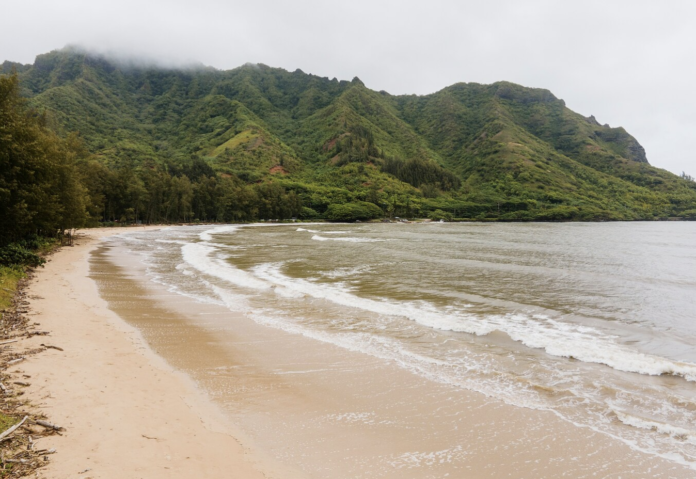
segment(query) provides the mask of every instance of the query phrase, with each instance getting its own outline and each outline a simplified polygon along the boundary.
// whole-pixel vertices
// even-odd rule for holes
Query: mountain
[[[291,194],[305,217],[326,215],[332,205],[372,202],[389,215],[406,216],[444,215],[448,217],[509,220],[630,220],[696,216],[696,183],[651,166],[642,145],[622,128],[613,128],[574,112],[550,92],[501,81],[490,85],[459,83],[429,95],[393,95],[368,89],[359,79],[340,81],[251,63],[226,72],[206,67],[170,68],[124,63],[69,47],[38,56],[33,65],[1,64],[0,73],[16,71],[31,106],[45,113],[49,123],[63,135],[78,131],[94,161],[113,175],[127,167],[144,183],[144,195],[153,195],[144,177],[155,170],[176,179],[201,183],[203,178],[228,178],[236,187],[277,188],[279,196]],[[102,218],[123,216],[129,200],[108,200],[112,212],[102,203]],[[210,206],[192,214],[199,220],[223,219],[225,207]],[[257,219],[265,214],[238,214],[236,219]],[[269,210],[266,214],[282,215],[278,210]]]

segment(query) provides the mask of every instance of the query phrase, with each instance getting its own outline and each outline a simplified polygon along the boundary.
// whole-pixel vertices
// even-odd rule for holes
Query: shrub
[[[692,220],[696,220],[696,209],[692,210],[690,210],[682,212],[679,216],[683,217],[685,219]]]
[[[298,217],[301,219],[315,219],[319,217],[319,215],[314,209],[307,207],[302,207]]]
[[[438,221],[442,220],[447,221],[452,221],[453,217],[454,216],[450,213],[442,210],[438,209],[429,213],[428,217],[432,220],[434,221]]]
[[[375,204],[367,202],[353,202],[355,203],[336,204],[332,204],[328,206],[325,216],[326,219],[330,221],[340,221],[351,222],[360,220],[361,221],[378,218],[383,216],[383,211]]]
[[[24,265],[34,267],[42,266],[45,262],[43,258],[28,249],[22,245],[16,243],[12,243],[0,249],[0,265],[8,266],[17,265]]]

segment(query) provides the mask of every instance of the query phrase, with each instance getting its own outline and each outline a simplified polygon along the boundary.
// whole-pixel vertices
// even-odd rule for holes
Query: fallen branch
[[[19,381],[16,381],[12,384],[14,384],[27,387],[28,386],[30,386],[30,383],[23,382]]]
[[[4,432],[0,435],[0,440],[1,440],[8,436],[17,429],[22,426],[25,421],[27,420],[28,416],[25,416],[19,423],[9,428]]]
[[[11,343],[17,342],[21,339],[13,339],[11,340],[0,342],[0,345],[3,345]]]
[[[50,345],[42,344],[40,345],[46,348],[48,348],[55,349],[61,351],[65,351],[61,348],[56,346]]]
[[[20,357],[20,358],[15,359],[7,362],[7,366],[9,366],[20,362],[26,359],[24,357]]]
[[[35,454],[44,455],[53,454],[57,452],[56,449],[43,449],[35,451],[37,453]]]
[[[46,421],[40,420],[36,420],[35,423],[44,427],[58,431],[65,429],[63,427],[52,424]]]

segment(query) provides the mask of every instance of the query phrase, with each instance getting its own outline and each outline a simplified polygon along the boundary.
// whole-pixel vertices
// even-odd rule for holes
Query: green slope
[[[652,219],[696,216],[696,183],[651,166],[641,145],[622,128],[611,128],[571,111],[549,91],[502,82],[489,85],[459,83],[427,96],[396,96],[367,89],[358,78],[348,82],[258,65],[246,65],[226,72],[200,66],[178,70],[120,64],[72,49],[65,49],[38,56],[34,65],[3,64],[2,73],[16,68],[25,94],[35,108],[46,111],[51,122],[63,133],[78,131],[98,162],[114,171],[128,164],[138,175],[151,175],[144,170],[165,171],[170,177],[191,179],[191,168],[212,168],[206,177],[227,178],[240,188],[244,185],[273,184],[297,196],[304,206],[322,215],[331,204],[364,201],[374,203],[387,214],[424,215],[439,209],[457,217],[511,220],[547,220]]]

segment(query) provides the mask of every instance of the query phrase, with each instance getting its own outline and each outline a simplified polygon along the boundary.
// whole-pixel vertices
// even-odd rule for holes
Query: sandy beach
[[[255,322],[222,306],[194,301],[149,281],[139,258],[120,245],[103,240],[125,229],[84,231],[74,247],[63,247],[37,275],[29,289],[33,319],[52,335],[24,341],[37,345],[49,341],[65,351],[52,350],[32,358],[16,368],[33,378],[26,395],[55,423],[67,428],[61,437],[42,439],[42,446],[59,450],[39,478],[139,478],[216,477],[327,478],[556,477],[691,477],[690,469],[632,449],[622,442],[562,420],[553,413],[511,406],[477,393],[434,382],[387,361]]]
[[[58,449],[50,466],[39,473],[39,477],[56,478],[171,478],[216,477],[258,478],[265,477],[248,458],[242,444],[233,437],[206,398],[182,375],[176,373],[145,345],[139,333],[116,316],[99,296],[95,284],[88,276],[88,255],[101,238],[125,231],[119,228],[82,231],[74,247],[63,247],[37,275],[29,289],[33,319],[51,333],[49,338],[36,337],[23,343],[52,343],[65,351],[53,350],[32,358],[16,369],[32,377],[32,384],[25,393],[55,423],[66,429],[62,436],[44,439],[41,447]]]

